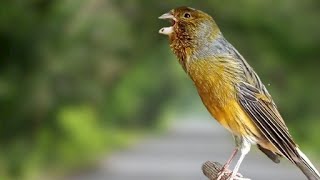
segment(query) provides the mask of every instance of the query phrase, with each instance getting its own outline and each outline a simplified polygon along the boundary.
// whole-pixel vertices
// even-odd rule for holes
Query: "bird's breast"
[[[260,134],[250,119],[240,106],[237,100],[235,85],[238,77],[233,77],[232,73],[229,73],[225,70],[230,67],[226,67],[226,64],[221,63],[210,60],[202,60],[200,61],[190,62],[187,68],[189,76],[191,77],[204,104],[213,117],[223,126],[233,133],[235,134],[253,136],[259,136]]]
[[[235,94],[234,77],[231,77],[225,73],[225,65],[208,60],[200,60],[198,61],[193,61],[188,64],[187,71],[194,83],[197,88],[199,94],[207,108],[214,108],[211,110],[217,111],[217,113],[226,106],[233,100],[235,99]]]
[[[228,108],[231,104],[231,102],[235,100],[235,91],[231,77],[226,77],[224,71],[225,67],[217,62],[216,64],[211,61],[207,60],[202,60],[200,61],[190,62],[188,65],[188,73],[193,81],[202,100],[204,104],[209,111],[214,117],[217,120],[222,124],[224,124],[225,119],[227,115],[226,112]]]

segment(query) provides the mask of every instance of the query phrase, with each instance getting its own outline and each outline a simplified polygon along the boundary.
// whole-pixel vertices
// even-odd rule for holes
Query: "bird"
[[[294,141],[273,99],[255,71],[233,45],[226,40],[212,16],[202,11],[189,7],[184,6],[172,9],[158,18],[171,21],[171,26],[160,28],[159,33],[168,36],[170,47],[173,52],[176,56],[183,69],[193,82],[203,103],[211,115],[225,128],[233,135],[235,143],[235,148],[223,167],[218,178],[219,179],[227,172],[230,164],[238,152],[240,152],[240,156],[229,178],[232,180],[242,178],[238,173],[239,169],[242,162],[250,150],[252,145],[257,145],[259,149],[273,161],[278,164],[282,156],[299,168],[309,180],[320,180],[320,175],[318,171],[305,154],[300,150],[298,145]]]

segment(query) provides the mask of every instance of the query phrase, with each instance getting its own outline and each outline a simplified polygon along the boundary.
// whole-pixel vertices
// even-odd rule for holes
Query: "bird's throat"
[[[173,52],[177,57],[179,61],[179,62],[185,71],[187,71],[187,64],[193,59],[197,59],[202,58],[207,55],[209,54],[213,55],[211,51],[212,51],[212,49],[208,49],[208,45],[213,44],[213,43],[221,34],[218,32],[213,32],[212,30],[212,33],[205,36],[205,38],[201,38],[197,36],[190,36],[189,34],[180,32],[178,34],[176,29],[175,32],[169,35],[170,45],[170,47]],[[197,40],[199,39],[204,39],[202,40]]]
[[[170,37],[170,47],[173,52],[177,57],[179,61],[179,62],[184,70],[187,71],[187,65],[189,57],[191,56],[195,48],[194,42],[193,42],[192,38],[188,36],[182,37],[178,37],[175,32]]]

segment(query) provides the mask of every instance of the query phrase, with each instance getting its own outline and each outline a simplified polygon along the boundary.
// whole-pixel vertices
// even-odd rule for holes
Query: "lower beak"
[[[169,27],[164,27],[159,30],[159,32],[160,34],[169,35],[173,33],[174,31],[173,27],[171,26]]]

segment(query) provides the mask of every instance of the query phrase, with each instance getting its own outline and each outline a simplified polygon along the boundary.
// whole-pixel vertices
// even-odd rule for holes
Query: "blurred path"
[[[111,157],[104,159],[98,167],[85,172],[81,172],[69,178],[73,180],[206,180],[201,170],[202,164],[208,160],[212,160],[224,163],[229,156],[233,149],[233,140],[229,134],[213,120],[204,120],[189,120],[177,121],[167,133],[158,137],[151,137],[147,139],[128,150],[123,152],[119,152]],[[254,180],[268,180],[272,179],[276,180],[283,179],[296,180],[305,179],[302,173],[296,168],[284,160],[285,163],[275,164],[253,146],[251,151],[242,164],[240,171],[245,176]]]

